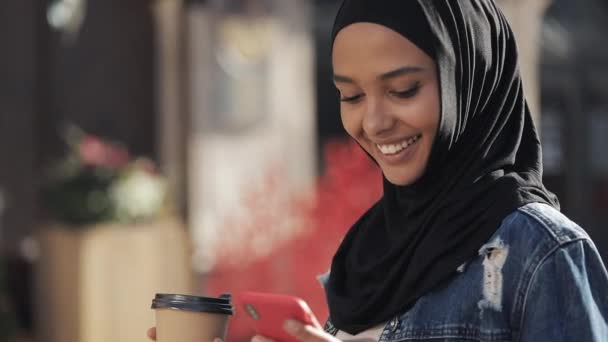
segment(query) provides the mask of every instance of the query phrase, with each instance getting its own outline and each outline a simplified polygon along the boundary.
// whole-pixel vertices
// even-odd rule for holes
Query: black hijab
[[[342,28],[357,22],[370,22],[385,26],[403,35],[434,59],[438,66],[442,109],[439,127],[425,174],[414,185],[396,186],[384,179],[384,196],[359,219],[349,231],[333,258],[329,280],[326,287],[331,321],[338,329],[354,334],[390,319],[412,307],[416,300],[455,275],[459,266],[477,256],[479,248],[487,242],[507,215],[526,203],[543,202],[559,208],[558,200],[543,187],[540,143],[523,92],[518,68],[516,42],[505,18],[492,0],[345,0],[334,23],[333,39]]]

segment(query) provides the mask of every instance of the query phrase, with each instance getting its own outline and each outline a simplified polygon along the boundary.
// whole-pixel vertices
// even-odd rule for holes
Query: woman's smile
[[[419,141],[422,136],[420,133],[416,135],[402,140],[400,142],[387,144],[374,144],[376,148],[374,154],[376,154],[375,158],[389,164],[394,164],[405,163],[409,161],[415,153]]]

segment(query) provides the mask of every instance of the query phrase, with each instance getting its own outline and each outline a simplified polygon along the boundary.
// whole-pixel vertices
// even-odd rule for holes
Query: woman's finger
[[[293,320],[287,320],[283,326],[284,330],[298,339],[303,342],[326,342],[330,341],[333,342],[338,341],[336,338],[326,333],[322,330],[313,326],[304,324],[300,322]]]
[[[156,341],[156,329],[157,328],[153,327],[147,330],[147,336],[152,340]]]
[[[260,335],[256,335],[252,337],[251,342],[277,342],[269,338]]]

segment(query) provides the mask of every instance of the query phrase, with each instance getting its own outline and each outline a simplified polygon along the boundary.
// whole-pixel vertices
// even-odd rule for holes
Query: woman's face
[[[417,181],[423,174],[427,165],[439,122],[441,109],[437,70],[434,60],[418,47],[398,33],[380,25],[369,23],[355,23],[344,28],[336,36],[333,48],[333,56],[334,82],[340,93],[342,123],[345,129],[378,163],[387,179],[392,183],[398,185],[408,185]]]

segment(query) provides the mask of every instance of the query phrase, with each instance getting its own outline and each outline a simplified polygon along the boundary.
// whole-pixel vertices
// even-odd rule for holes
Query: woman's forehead
[[[405,37],[389,28],[381,25],[370,23],[358,23],[347,26],[338,33],[334,42],[332,54],[332,61],[335,73],[355,73],[361,71],[371,71],[380,75],[403,67],[420,68],[429,68],[433,66],[433,60],[423,51]]]

